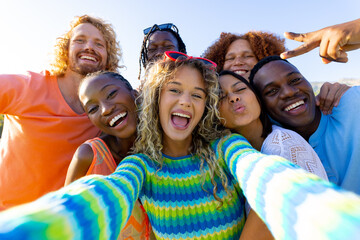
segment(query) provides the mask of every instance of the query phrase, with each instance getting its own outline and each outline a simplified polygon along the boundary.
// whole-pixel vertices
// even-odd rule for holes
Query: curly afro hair
[[[229,33],[222,32],[218,40],[213,44],[206,49],[202,56],[213,61],[218,64],[217,71],[219,72],[223,70],[225,59],[226,54],[229,47],[233,42],[239,39],[247,40],[249,43],[254,54],[258,61],[265,57],[273,55],[279,55],[286,50],[285,45],[285,39],[281,38],[278,36],[272,33],[260,31],[250,31],[246,33],[241,35]]]

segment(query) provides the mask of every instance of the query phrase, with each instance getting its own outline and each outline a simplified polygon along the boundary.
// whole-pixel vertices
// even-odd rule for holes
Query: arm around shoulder
[[[83,144],[79,146],[74,155],[68,169],[65,182],[65,186],[78,179],[86,175],[87,172],[89,168],[90,167],[94,157],[94,154],[92,149],[90,145],[83,143]]]

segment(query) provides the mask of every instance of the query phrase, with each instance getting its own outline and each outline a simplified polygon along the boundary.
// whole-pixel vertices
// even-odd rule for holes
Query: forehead
[[[172,42],[173,44],[178,45],[178,43],[176,37],[171,33],[167,31],[154,31],[156,32],[152,33],[149,39],[149,45],[151,44],[155,44],[166,41]]]
[[[266,85],[275,81],[284,79],[285,80],[289,74],[295,72],[299,72],[296,67],[284,61],[280,60],[275,60],[277,61],[272,61],[266,64],[259,69],[255,76],[253,80],[256,85]]]
[[[105,42],[103,34],[93,25],[89,23],[83,23],[76,26],[76,27],[72,29],[71,38],[74,38],[80,36],[90,37],[99,39]]]
[[[232,85],[236,83],[239,84],[244,84],[245,86],[245,83],[244,83],[240,80],[233,76],[229,74],[225,75],[223,75],[219,77],[219,84],[220,82],[221,86],[225,86],[226,85],[230,87]]]
[[[187,65],[179,67],[175,73],[175,74],[173,79],[169,79],[169,83],[176,81],[177,82],[187,87],[195,87],[204,88],[205,86],[205,80],[204,80],[202,75],[199,70],[193,67],[187,66],[185,66]]]
[[[247,51],[252,52],[252,50],[248,41],[243,39],[238,39],[234,41],[233,41],[230,45],[228,49],[227,53],[234,52],[243,51]]]
[[[89,92],[99,92],[106,86],[110,85],[114,85],[125,89],[128,90],[127,86],[126,85],[123,81],[107,76],[102,75],[94,77],[85,79],[82,83],[80,87],[80,91],[79,92],[83,94]]]

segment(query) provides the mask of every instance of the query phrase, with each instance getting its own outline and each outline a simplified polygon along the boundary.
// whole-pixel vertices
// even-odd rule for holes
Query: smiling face
[[[105,133],[116,136],[120,138],[127,138],[131,137],[135,134],[137,122],[137,116],[135,102],[135,94],[134,90],[130,91],[122,81],[105,75],[101,75],[91,78],[85,79],[80,86],[79,93],[79,97],[84,109],[92,123]]]
[[[107,59],[106,41],[100,31],[96,27],[89,23],[83,23],[74,28],[69,43],[69,70],[84,76],[89,73],[95,72],[99,70],[105,70]]]
[[[225,60],[223,68],[223,70],[228,70],[236,73],[247,79],[249,78],[250,72],[254,65],[258,62],[252,50],[248,41],[243,39],[239,39],[232,42],[227,51],[225,56]]]
[[[155,61],[162,57],[164,52],[169,51],[179,51],[178,41],[177,40],[175,36],[171,33],[167,31],[154,31],[156,32],[152,33],[149,39],[148,50],[147,54],[148,60],[146,61],[150,62]]]
[[[174,77],[166,82],[163,87],[160,94],[159,114],[160,118],[160,123],[163,130],[163,144],[164,148],[173,143],[179,143],[183,144],[186,143],[190,145],[192,137],[192,133],[202,117],[205,109],[206,97],[205,84],[202,76],[197,69],[187,66],[181,66],[177,71]]]
[[[260,128],[262,128],[262,125],[259,117],[260,117],[261,110],[260,105],[254,93],[246,84],[242,82],[238,79],[231,75],[224,75],[219,78],[219,82],[221,89],[219,109],[222,123],[227,128],[234,130],[239,133],[242,133],[242,130],[248,127],[253,126]]]
[[[294,66],[284,61],[278,60],[269,62],[259,69],[254,78],[254,84],[262,96],[262,98],[269,113],[272,118],[285,126],[299,131],[306,129],[307,134],[312,134],[316,129],[319,123],[321,115],[316,106],[314,93],[310,84]]]

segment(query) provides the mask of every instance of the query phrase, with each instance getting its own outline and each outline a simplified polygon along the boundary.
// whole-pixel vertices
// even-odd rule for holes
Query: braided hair
[[[150,30],[144,37],[140,53],[139,62],[139,72],[138,79],[140,79],[141,73],[141,69],[142,67],[146,68],[146,66],[148,59],[148,46],[149,40],[152,34],[158,31],[168,32],[172,34],[176,39],[178,43],[178,51],[187,54],[186,49],[186,47],[183,41],[178,32],[171,29],[159,29],[157,24],[154,24],[151,28]]]

